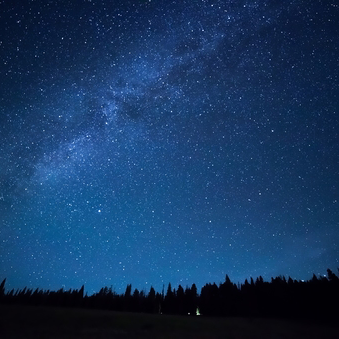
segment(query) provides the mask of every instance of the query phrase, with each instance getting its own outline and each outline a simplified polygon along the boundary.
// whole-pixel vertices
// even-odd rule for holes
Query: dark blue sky
[[[89,294],[111,284],[120,293],[129,282],[135,288],[148,290],[152,284],[159,291],[171,281],[173,287],[224,281],[225,273],[235,282],[261,275],[266,279],[282,274],[297,279],[309,279],[313,273],[325,275],[327,267],[337,271],[339,255],[339,187],[338,45],[339,7],[329,1],[164,1],[106,1],[88,0],[66,1],[28,1],[0,1],[0,279],[7,277],[7,289],[27,286],[47,289],[78,288],[84,283]]]

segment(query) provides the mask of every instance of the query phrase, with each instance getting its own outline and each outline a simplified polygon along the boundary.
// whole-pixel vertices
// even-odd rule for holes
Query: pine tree
[[[0,286],[0,298],[4,296],[5,292],[5,287],[6,277],[2,282]]]
[[[132,285],[130,284],[128,284],[125,291],[125,298],[127,298],[131,297],[131,295]]]
[[[330,269],[327,269],[327,273],[328,279],[330,282],[337,282],[339,279]]]

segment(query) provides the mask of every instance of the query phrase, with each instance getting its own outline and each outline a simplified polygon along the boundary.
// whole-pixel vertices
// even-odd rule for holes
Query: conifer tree
[[[6,277],[2,282],[0,286],[0,298],[4,296],[5,292],[5,287]]]

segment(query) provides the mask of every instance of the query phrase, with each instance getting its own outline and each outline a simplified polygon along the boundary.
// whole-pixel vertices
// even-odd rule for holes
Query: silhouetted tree
[[[146,310],[144,311],[151,313],[157,313],[158,309],[158,306],[156,300],[156,294],[155,289],[151,286],[149,293],[147,297],[146,304]]]
[[[131,296],[132,285],[130,284],[128,284],[125,291],[125,298],[130,298]]]
[[[197,288],[195,284],[193,283],[191,287],[192,288],[186,287],[185,292],[185,302],[187,309],[186,307],[186,312],[190,314],[190,315],[194,315],[196,314],[196,310],[198,306],[198,297]]]
[[[171,283],[169,283],[168,286],[166,295],[164,299],[163,307],[163,311],[164,313],[173,314],[174,312],[174,303],[175,295],[172,289]]]
[[[182,286],[180,285],[179,284],[176,294],[176,302],[175,313],[183,315],[183,314],[187,314],[189,311],[188,305],[186,303],[186,299],[184,290]]]
[[[329,281],[331,282],[335,282],[335,283],[339,281],[339,278],[329,269],[327,269],[327,276]]]
[[[125,291],[123,305],[123,310],[126,311],[131,311],[132,309],[132,302],[131,298],[132,286],[131,284],[128,284]]]
[[[5,278],[0,285],[0,302],[2,298],[3,300],[3,298],[5,294],[5,286],[6,278]]]
[[[218,287],[215,283],[211,284],[209,283],[202,287],[200,296],[200,300],[199,304],[201,313],[204,315],[220,315],[220,306],[219,289]]]

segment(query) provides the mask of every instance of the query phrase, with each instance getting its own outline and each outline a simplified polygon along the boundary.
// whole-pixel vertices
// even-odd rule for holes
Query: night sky
[[[120,294],[130,282],[133,288],[149,290],[152,285],[158,292],[171,281],[173,287],[196,284],[199,290],[207,282],[223,282],[226,274],[235,282],[262,275],[266,281],[272,276],[285,275],[297,279],[310,279],[313,274],[325,274],[328,267],[336,273],[339,265],[339,34],[339,6],[336,1],[218,0],[138,0],[116,1],[82,0],[62,1],[32,0],[12,1],[6,0],[0,3],[0,280],[7,278],[6,288],[39,287],[45,289],[80,288],[83,283],[88,294],[110,285]]]

